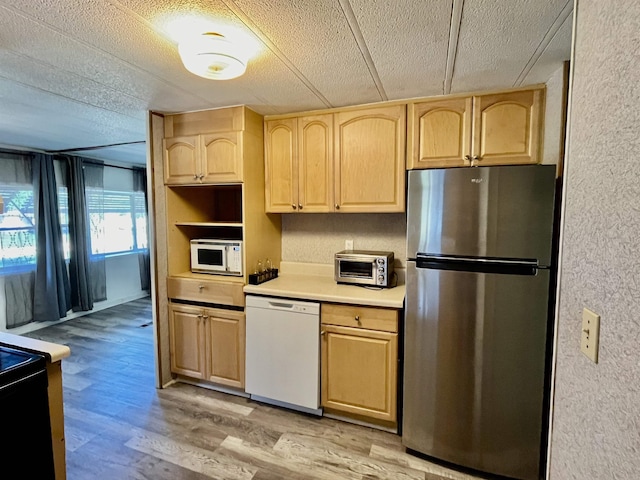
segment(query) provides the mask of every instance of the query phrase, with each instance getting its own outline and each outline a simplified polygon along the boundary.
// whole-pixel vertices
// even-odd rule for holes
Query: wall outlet
[[[347,239],[349,240],[345,240],[345,250],[353,250],[353,240],[351,239]]]
[[[598,362],[600,316],[584,307],[582,317],[581,348],[582,353],[595,363],[599,363]]]

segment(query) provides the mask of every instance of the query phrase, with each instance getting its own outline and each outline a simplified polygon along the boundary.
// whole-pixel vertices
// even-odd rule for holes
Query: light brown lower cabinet
[[[178,304],[170,304],[169,309],[170,343],[171,372],[197,379],[237,388],[244,388],[245,328],[245,318],[243,312]]]
[[[394,331],[374,330],[357,326],[349,327],[327,324],[325,318],[329,321],[335,319],[341,324],[339,313],[351,314],[355,312],[353,323],[366,325],[368,317],[378,309],[361,307],[327,305],[331,310],[331,314],[323,304],[321,333],[322,339],[322,360],[321,397],[322,405],[326,410],[338,413],[342,412],[367,419],[383,421],[390,425],[395,425],[397,420],[397,370],[398,352],[397,311],[387,310],[396,317]]]

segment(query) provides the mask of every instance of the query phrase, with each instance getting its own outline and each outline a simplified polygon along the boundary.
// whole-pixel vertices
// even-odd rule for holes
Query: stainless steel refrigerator
[[[408,192],[407,261],[402,441],[407,448],[451,463],[489,473],[527,480],[541,478],[546,411],[547,349],[550,321],[550,293],[555,187],[555,166],[531,165],[426,170],[409,172]]]

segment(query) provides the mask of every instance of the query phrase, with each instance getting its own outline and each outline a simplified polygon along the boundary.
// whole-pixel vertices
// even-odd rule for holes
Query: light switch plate
[[[584,307],[582,315],[581,352],[595,363],[598,363],[599,335],[600,321],[600,316],[588,309]]]

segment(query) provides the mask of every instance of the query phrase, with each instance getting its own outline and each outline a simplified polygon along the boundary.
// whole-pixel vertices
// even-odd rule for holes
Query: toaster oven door
[[[369,260],[345,259],[336,259],[336,265],[335,278],[337,282],[341,283],[364,284],[370,285],[375,284],[376,266],[375,261]]]

